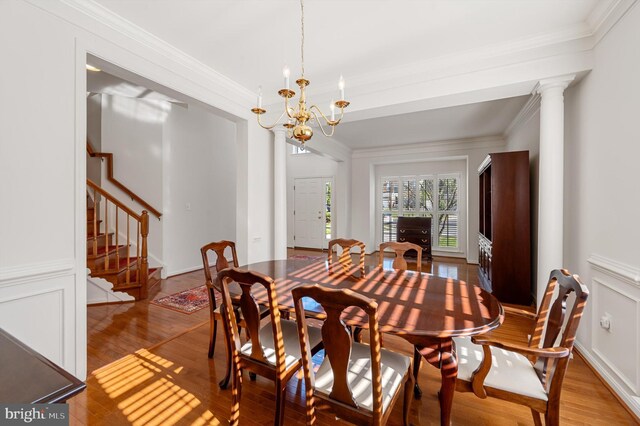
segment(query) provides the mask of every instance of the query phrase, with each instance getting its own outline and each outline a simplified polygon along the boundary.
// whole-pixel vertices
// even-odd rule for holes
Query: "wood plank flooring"
[[[153,291],[149,299],[134,303],[88,307],[88,363],[90,376],[87,380],[87,390],[69,401],[71,424],[110,425],[183,425],[226,424],[231,404],[231,390],[219,390],[217,383],[224,376],[225,358],[220,332],[216,346],[216,354],[213,360],[207,358],[209,325],[207,309],[188,315],[150,304],[149,300],[204,284],[202,270],[164,280]],[[561,425],[632,425],[637,423],[577,354],[570,365],[564,381],[561,410]],[[482,400],[471,394],[455,393],[451,424],[461,425],[533,425],[528,408],[492,399]],[[245,373],[240,420],[241,425],[269,425],[273,423],[275,399],[272,382],[259,377],[252,383]],[[410,419],[414,425],[439,425],[439,410],[436,393],[439,387],[439,371],[423,362],[419,380],[424,393],[422,399],[413,401]],[[424,264],[424,271],[470,282],[477,283],[477,267],[455,259],[441,258]],[[304,383],[295,377],[288,385],[285,424],[304,425]],[[523,341],[527,323],[510,318],[495,333],[514,341]],[[385,340],[386,347],[411,354],[412,347],[401,339],[389,335]],[[323,412],[318,418],[318,425],[347,424]],[[397,404],[388,424],[401,425],[401,404]],[[289,253],[318,256],[322,253],[297,250]],[[368,255],[367,262],[375,263],[378,259]]]

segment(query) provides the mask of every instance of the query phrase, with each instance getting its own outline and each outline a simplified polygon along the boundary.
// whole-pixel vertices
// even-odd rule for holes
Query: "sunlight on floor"
[[[118,408],[133,425],[171,425],[179,423],[188,415],[192,420],[197,413],[190,413],[200,407],[202,402],[185,389],[174,383],[174,377],[183,372],[184,367],[176,366],[172,362],[143,349],[121,359],[95,372],[95,376],[98,382],[110,399],[114,400]],[[210,410],[205,410],[191,424],[204,424],[218,425],[221,423]]]

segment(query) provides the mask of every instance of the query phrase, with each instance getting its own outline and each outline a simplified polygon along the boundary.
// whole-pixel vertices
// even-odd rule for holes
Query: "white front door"
[[[296,247],[300,247],[321,249],[324,247],[325,225],[325,209],[324,202],[325,196],[323,182],[323,178],[306,178],[302,179],[295,179],[294,190],[294,215],[295,219],[294,238]]]

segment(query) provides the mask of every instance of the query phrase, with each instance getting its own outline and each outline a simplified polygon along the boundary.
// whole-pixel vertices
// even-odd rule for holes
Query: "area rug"
[[[151,301],[152,304],[183,313],[191,314],[209,306],[209,302],[206,285],[200,286],[186,290]],[[216,294],[216,299],[219,303],[221,295]]]
[[[292,255],[288,257],[289,259],[302,260],[322,260],[326,258],[323,256],[317,256],[299,255]]]

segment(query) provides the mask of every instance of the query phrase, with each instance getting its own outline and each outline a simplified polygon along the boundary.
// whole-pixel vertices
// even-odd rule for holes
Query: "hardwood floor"
[[[112,425],[226,424],[231,404],[231,390],[219,390],[217,383],[224,376],[225,358],[221,333],[216,344],[216,354],[213,360],[207,358],[209,325],[207,309],[188,315],[150,304],[150,300],[204,284],[202,270],[164,280],[153,290],[148,300],[134,303],[88,307],[88,363],[90,375],[87,380],[87,390],[69,401],[71,424]],[[576,355],[570,365],[564,381],[561,410],[561,425],[622,425],[637,424],[635,420],[598,379],[580,356]],[[533,425],[528,408],[492,399],[481,400],[472,394],[455,393],[451,424],[459,425]],[[240,425],[272,425],[275,406],[273,382],[259,377],[252,383],[245,374],[241,405]],[[413,401],[410,419],[414,425],[439,425],[437,393],[440,372],[423,362],[419,380],[424,393],[422,399]],[[422,271],[477,283],[477,267],[456,259],[435,258],[433,262],[424,262]],[[304,383],[295,377],[288,385],[284,424],[304,424]],[[526,322],[510,318],[495,333],[514,341],[524,341]],[[385,336],[385,347],[412,353],[412,347],[400,338]],[[317,424],[348,424],[321,412]],[[388,424],[401,425],[401,404],[397,404]],[[296,250],[289,254],[317,256],[327,256],[319,252]],[[377,263],[377,257],[367,256],[367,263]]]

